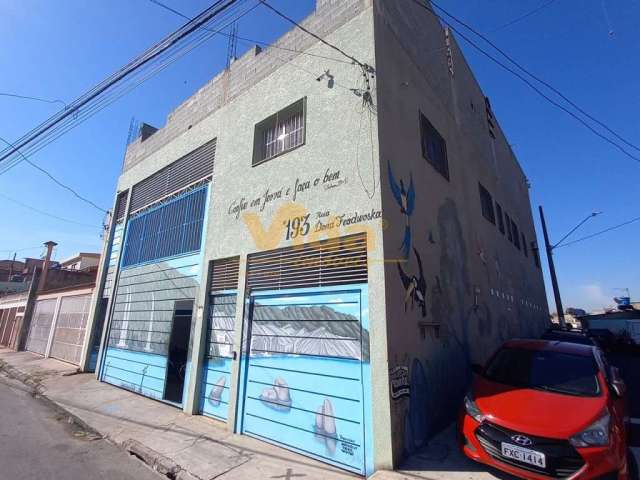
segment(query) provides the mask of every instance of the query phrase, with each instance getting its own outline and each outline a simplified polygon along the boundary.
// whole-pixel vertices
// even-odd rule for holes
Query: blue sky
[[[498,27],[543,4],[547,0],[440,0],[440,4],[484,33],[538,75],[569,95],[574,101],[632,141],[640,144],[640,124],[635,117],[640,108],[640,91],[638,87],[640,40],[636,33],[640,17],[640,3],[632,0],[559,0],[525,20],[495,31]],[[552,238],[557,240],[594,209],[605,212],[576,232],[575,239],[640,215],[636,194],[640,164],[631,160],[546,103],[510,75],[459,41],[495,112],[531,182],[532,206],[544,205]],[[69,102],[183,23],[182,19],[145,0],[84,1],[0,0],[0,66],[0,91]],[[35,161],[103,207],[110,209],[131,118],[163,126],[166,115],[224,67],[227,44],[226,38],[218,36],[34,156]],[[58,260],[77,251],[99,251],[102,213],[82,203],[24,162],[0,177],[0,194],[79,224],[46,217],[0,196],[0,215],[3,227],[0,237],[0,257],[9,257],[12,250],[36,247],[49,238],[60,243],[56,253]],[[610,303],[618,287],[629,287],[636,298],[640,297],[639,243],[640,222],[611,233],[556,251],[556,263],[565,305],[596,308]],[[12,141],[54,113],[60,105],[0,97],[0,136]],[[260,7],[240,21],[240,35],[270,42],[290,27]],[[273,4],[298,19],[312,10],[313,0],[273,0]],[[210,0],[165,0],[167,4],[192,16],[210,4]],[[18,257],[40,255],[40,248],[18,251]],[[239,52],[247,47],[240,41]]]

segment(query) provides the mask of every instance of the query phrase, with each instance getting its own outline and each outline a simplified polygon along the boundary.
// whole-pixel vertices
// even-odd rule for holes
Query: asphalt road
[[[74,424],[70,424],[58,413],[42,400],[33,397],[23,385],[0,374],[0,480],[159,480],[163,477],[154,472],[141,462],[115,446],[101,439],[97,439]]]

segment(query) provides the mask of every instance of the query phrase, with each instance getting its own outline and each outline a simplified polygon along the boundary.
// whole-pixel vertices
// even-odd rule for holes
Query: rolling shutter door
[[[241,432],[361,474],[367,471],[367,432],[371,422],[368,413],[370,384],[366,251],[366,238],[363,234],[252,255],[248,259],[247,285],[251,288],[249,313],[248,352],[244,359],[241,422]]]
[[[200,408],[201,413],[224,420],[228,418],[229,393],[231,368],[233,357],[233,345],[237,299],[237,289],[239,269],[239,257],[215,260],[211,263],[210,286],[210,294],[207,331],[207,348],[204,358]]]

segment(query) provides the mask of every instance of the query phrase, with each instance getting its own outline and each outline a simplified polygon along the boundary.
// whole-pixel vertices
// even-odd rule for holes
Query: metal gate
[[[366,238],[362,235],[349,237],[252,255],[248,260],[247,286],[250,291],[247,322],[241,367],[239,431],[363,475],[372,470],[371,443],[368,301],[366,258]]]
[[[43,355],[45,354],[50,334],[56,307],[57,299],[46,299],[37,301],[33,312],[31,324],[26,344],[26,350]]]
[[[239,267],[239,256],[211,261],[209,309],[207,321],[207,342],[203,365],[200,405],[200,413],[223,420],[228,418],[230,384],[231,384],[231,369],[234,356],[233,349]]]
[[[75,364],[79,364],[84,340],[91,299],[91,295],[79,295],[77,296],[62,297],[55,325],[55,330],[50,355],[55,358]]]
[[[12,308],[7,309],[3,310],[0,310],[0,345],[5,346],[11,346],[11,341],[12,335],[15,325],[17,308]]]

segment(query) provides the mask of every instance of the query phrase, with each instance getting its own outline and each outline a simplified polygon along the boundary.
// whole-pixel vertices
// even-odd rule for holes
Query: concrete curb
[[[62,417],[66,417],[68,423],[77,425],[78,429],[86,433],[86,437],[92,440],[103,439],[123,449],[143,462],[150,468],[162,475],[172,480],[201,480],[170,459],[134,439],[128,439],[122,442],[118,442],[96,430],[80,418],[50,398],[45,395],[46,387],[38,380],[31,375],[21,371],[0,358],[0,372],[4,372],[10,378],[17,380],[31,389],[32,395],[45,403],[52,410]],[[74,373],[60,374],[66,376]]]
[[[31,389],[31,394],[46,404],[52,410],[62,417],[67,417],[67,422],[75,425],[93,439],[105,438],[103,435],[81,419],[45,395],[46,389],[41,383],[28,374],[21,371],[0,359],[0,371],[4,372],[11,378],[19,381]]]

